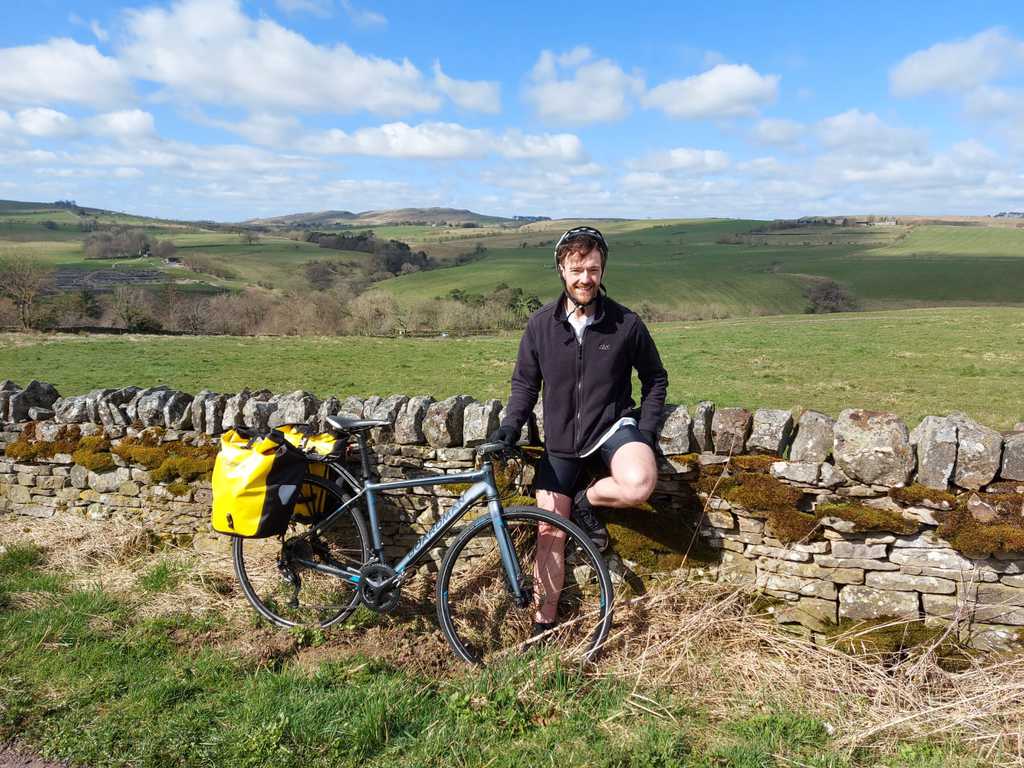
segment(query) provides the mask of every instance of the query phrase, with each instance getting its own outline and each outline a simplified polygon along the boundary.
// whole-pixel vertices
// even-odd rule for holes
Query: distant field
[[[670,401],[692,405],[702,399],[749,407],[815,408],[834,414],[846,406],[896,411],[913,424],[924,415],[962,410],[993,427],[1008,428],[1024,417],[1019,388],[1024,376],[1024,308],[978,308],[913,310],[821,316],[785,316],[719,321],[657,324],[651,327],[670,375]],[[472,338],[396,339],[349,338],[119,337],[40,336],[0,334],[0,376],[24,384],[32,377],[54,382],[64,394],[80,394],[94,387],[166,384],[194,392],[205,386],[222,391],[266,387],[278,393],[303,388],[319,395],[430,394],[438,398],[460,393],[506,400],[519,334]]]
[[[826,277],[844,284],[864,308],[1024,303],[1020,288],[1024,283],[1024,229],[943,226],[834,228],[826,227],[785,230],[752,236],[753,243],[725,244],[718,242],[723,236],[742,235],[763,222],[727,220],[706,220],[674,223],[632,221],[605,226],[612,250],[605,282],[612,296],[633,307],[647,302],[685,316],[708,318],[801,312],[807,304],[802,292],[810,279]],[[401,276],[380,285],[404,303],[445,295],[454,287],[473,293],[487,293],[502,281],[545,299],[557,294],[561,287],[552,268],[550,242],[538,246],[534,238],[547,233],[553,238],[572,222],[548,222],[524,228],[517,234],[479,240],[490,250],[484,259],[451,269]]]

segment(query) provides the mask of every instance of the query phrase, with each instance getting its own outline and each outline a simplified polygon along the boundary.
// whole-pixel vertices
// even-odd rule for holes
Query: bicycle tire
[[[327,531],[308,540],[301,537],[310,530],[312,519],[293,516],[286,531],[282,536],[265,539],[250,539],[236,537],[233,543],[233,560],[235,572],[246,598],[263,618],[277,626],[288,627],[301,626],[326,628],[347,618],[360,603],[358,589],[346,580],[293,562],[291,552],[311,561],[359,569],[369,556],[368,536],[365,521],[354,504]],[[337,509],[350,497],[339,486],[308,474],[302,483],[316,486],[327,495],[324,518]],[[298,589],[295,582],[289,577],[298,577]]]
[[[613,585],[604,559],[585,533],[567,519],[536,507],[516,507],[504,509],[502,516],[522,570],[522,582],[530,597],[525,605],[516,605],[498,551],[495,530],[490,516],[481,517],[462,532],[450,545],[441,565],[436,588],[438,616],[442,631],[457,656],[470,663],[487,664],[538,647],[580,663],[592,660],[604,641],[612,624]],[[550,526],[566,535],[563,553],[564,582],[558,590],[557,626],[537,638],[530,638],[537,608],[554,598],[536,585],[546,579],[536,567],[537,538],[543,525]],[[574,552],[578,559],[572,564],[565,564],[565,557]]]

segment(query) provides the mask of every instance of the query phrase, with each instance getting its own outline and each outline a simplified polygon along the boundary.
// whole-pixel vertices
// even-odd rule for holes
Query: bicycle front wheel
[[[472,663],[489,663],[539,647],[573,661],[583,662],[592,658],[608,634],[612,620],[612,583],[606,564],[588,537],[565,517],[533,507],[510,507],[503,512],[502,519],[521,572],[520,577],[522,600],[515,597],[502,562],[496,529],[489,515],[478,519],[452,543],[442,563],[437,584],[438,617],[444,634],[458,657]],[[534,622],[555,623],[554,628],[532,638]]]
[[[316,569],[321,565],[336,569],[349,567],[358,570],[367,559],[369,552],[366,526],[358,509],[353,505],[339,515],[329,528],[320,534],[311,533],[313,517],[294,515],[283,537],[260,539],[234,538],[233,558],[236,575],[246,597],[260,615],[277,626],[328,627],[348,617],[359,604],[359,592],[352,583],[336,574]],[[342,506],[349,497],[337,486],[314,476],[306,475],[303,488],[313,494],[324,494],[322,502],[316,505],[324,512],[314,519],[324,519]]]

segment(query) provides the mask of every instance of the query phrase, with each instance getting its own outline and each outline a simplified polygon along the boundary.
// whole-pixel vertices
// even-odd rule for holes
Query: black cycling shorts
[[[627,443],[636,442],[648,444],[639,429],[634,426],[628,425],[620,428],[590,456],[565,458],[552,456],[546,450],[538,467],[534,486],[535,490],[544,490],[572,497],[581,486],[580,479],[585,470],[592,476],[605,475],[610,467],[613,456],[618,449]]]

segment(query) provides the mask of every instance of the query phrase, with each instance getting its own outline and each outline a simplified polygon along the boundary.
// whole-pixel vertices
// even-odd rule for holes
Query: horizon
[[[834,3],[800,16],[801,9],[737,6],[688,15],[683,8],[622,8],[593,2],[585,19],[565,8],[527,4],[515,18],[462,2],[433,6],[364,0],[188,0],[132,3],[55,0],[11,11],[0,35],[0,197],[15,200],[77,200],[81,205],[163,218],[231,222],[316,211],[444,207],[506,217],[598,218],[795,218],[814,215],[977,216],[1024,210],[1024,23],[1015,4],[999,1],[968,9],[952,3],[862,4],[853,22],[847,7]]]

